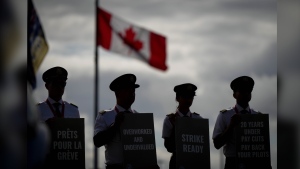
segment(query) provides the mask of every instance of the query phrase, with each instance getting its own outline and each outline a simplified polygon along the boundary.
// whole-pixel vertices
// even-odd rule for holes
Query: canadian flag
[[[113,15],[99,7],[98,6],[98,11],[97,40],[97,44],[110,51],[118,53],[122,55],[132,57],[146,62],[150,65],[161,70],[167,70],[166,61],[166,38],[163,36],[145,29],[132,24],[125,21]]]

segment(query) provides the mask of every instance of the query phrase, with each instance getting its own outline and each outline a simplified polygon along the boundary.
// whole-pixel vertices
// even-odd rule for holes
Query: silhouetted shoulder
[[[224,109],[219,112],[224,113],[228,111],[227,109]]]
[[[40,102],[35,105],[38,107],[42,107],[48,104],[44,101],[45,102]]]
[[[195,112],[192,113],[195,115],[199,116],[201,115]]]
[[[255,109],[251,109],[253,108],[250,109],[252,113],[250,114],[265,114],[263,113],[262,112]]]
[[[77,108],[78,108],[78,106],[72,103],[69,104],[73,106]]]
[[[77,107],[75,104],[67,102],[68,101],[63,101],[65,105],[69,107],[70,108],[71,107],[75,109],[78,109],[78,105]]]
[[[99,112],[100,114],[104,115],[107,111],[103,110]]]
[[[170,118],[175,117],[175,114],[174,113],[171,113],[166,115],[167,116]]]
[[[256,114],[264,114],[260,111],[255,110],[254,111],[258,113]]]
[[[140,113],[138,111],[134,110],[132,110],[134,114],[135,113]]]

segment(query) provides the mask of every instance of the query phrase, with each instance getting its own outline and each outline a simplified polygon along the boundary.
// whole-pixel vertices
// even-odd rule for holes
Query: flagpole
[[[27,35],[26,33],[27,49],[27,81],[29,81],[32,89],[35,89],[37,84],[35,75],[35,71],[33,67],[33,65],[31,53],[31,49],[29,37],[30,35],[30,19],[33,6],[33,2],[30,1],[32,0],[27,0]]]
[[[30,17],[29,19],[31,10],[30,7],[30,3],[29,1],[31,0],[27,0],[27,32],[26,36],[27,46],[27,62],[28,66],[27,68],[27,72],[29,75],[29,77],[27,77],[27,82],[30,78],[31,87],[34,88],[34,86],[32,80],[33,76],[32,78],[32,69],[31,71],[32,65],[32,60],[30,56],[30,44],[29,37],[30,29],[29,31],[30,27],[29,25],[30,23]]]
[[[33,62],[32,61],[30,57],[30,46],[29,42],[30,43],[29,39],[29,35],[30,29],[29,31],[30,25],[29,27],[30,18],[29,18],[31,10],[30,8],[30,4],[29,0],[27,0],[27,32],[26,36],[27,46],[27,65],[29,62]],[[28,72],[28,67],[27,69],[27,74]],[[33,64],[29,64],[31,65]]]
[[[95,32],[96,36],[95,41],[95,90],[94,94],[95,98],[95,103],[94,101],[95,106],[94,119],[96,119],[98,111],[98,48],[97,44],[98,34],[98,4],[99,4],[98,0],[95,0],[95,20],[96,18]],[[98,167],[98,150],[96,146],[94,146],[94,169],[97,169]]]

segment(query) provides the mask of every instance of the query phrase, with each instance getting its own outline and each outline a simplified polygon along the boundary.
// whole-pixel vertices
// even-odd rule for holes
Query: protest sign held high
[[[127,168],[148,167],[153,166],[157,166],[156,148],[155,141],[153,118],[153,113],[128,113],[130,114],[125,114],[124,118],[124,122],[122,123],[120,131],[123,145],[124,163],[124,167]]]
[[[177,118],[175,123],[176,129],[175,128],[176,151],[176,169],[190,169],[197,168],[206,169],[210,169],[210,158],[209,135],[209,130],[208,119],[183,118]],[[179,127],[183,125],[185,127]]]
[[[50,152],[48,155],[46,163],[46,168],[61,168],[84,169],[85,167],[85,150],[84,127],[84,118],[56,118],[47,122],[48,125],[51,132],[51,143]]]

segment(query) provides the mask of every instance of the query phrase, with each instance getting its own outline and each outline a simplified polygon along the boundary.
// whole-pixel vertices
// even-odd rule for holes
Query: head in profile
[[[125,108],[126,109],[130,108],[133,103],[134,103],[135,99],[135,90],[137,87],[138,89],[140,85],[135,83],[137,79],[135,75],[133,74],[125,74],[120,76],[111,82],[110,86],[109,86],[111,90],[115,92],[116,100],[117,100],[117,104]]]
[[[196,96],[195,92],[197,89],[197,87],[193,84],[189,83],[185,83],[185,84],[178,85],[174,87],[174,91],[176,94],[176,100],[178,103],[178,109],[182,111],[180,112],[184,112],[185,110],[189,110],[189,109],[193,102],[194,96]]]
[[[59,101],[62,97],[63,96],[66,84],[68,73],[64,68],[58,66],[49,69],[43,73],[42,78],[45,83],[45,86],[48,91],[48,93],[49,97],[56,101]]]
[[[236,100],[239,105],[243,107],[247,107],[252,97],[252,93],[251,95],[254,85],[254,81],[251,77],[247,76],[241,76],[235,79],[231,82],[230,86],[233,91],[233,96]]]

